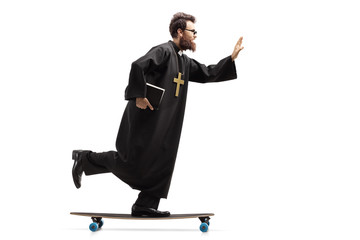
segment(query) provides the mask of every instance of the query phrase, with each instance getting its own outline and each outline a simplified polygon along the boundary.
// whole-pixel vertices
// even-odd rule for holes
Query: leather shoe
[[[82,154],[87,154],[83,152],[85,151],[79,150],[74,150],[72,153],[72,159],[74,160],[74,164],[72,170],[72,174],[74,183],[77,189],[78,187],[78,190],[81,186],[81,182],[83,171],[84,173],[82,159]]]
[[[153,208],[142,207],[135,204],[132,207],[132,216],[137,217],[166,217],[170,216],[170,212],[166,211],[159,211]]]

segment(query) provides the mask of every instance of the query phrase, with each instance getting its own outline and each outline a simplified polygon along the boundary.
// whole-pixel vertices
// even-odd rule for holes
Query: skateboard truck
[[[208,225],[210,218],[211,217],[199,217],[200,221],[203,223],[207,223]]]
[[[91,217],[92,221],[95,222],[100,223],[102,219],[102,217]]]

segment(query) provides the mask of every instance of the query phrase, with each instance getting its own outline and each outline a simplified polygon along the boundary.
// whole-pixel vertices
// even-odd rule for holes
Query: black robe
[[[119,155],[117,176],[133,188],[140,190],[154,197],[163,198],[167,197],[172,177],[182,128],[186,102],[188,83],[190,81],[202,83],[226,81],[237,78],[235,65],[230,56],[223,59],[216,65],[211,65],[207,67],[188,57],[184,53],[181,57],[178,53],[179,49],[170,41],[152,48],[147,54],[132,63],[128,85],[125,92],[125,99],[129,101],[122,118],[116,142],[117,151]],[[166,89],[159,110],[152,111],[148,108],[143,110],[136,107],[135,98],[140,97],[146,97],[146,82]],[[179,68],[185,85],[181,85],[178,97],[174,96],[178,84],[172,81],[178,77]]]

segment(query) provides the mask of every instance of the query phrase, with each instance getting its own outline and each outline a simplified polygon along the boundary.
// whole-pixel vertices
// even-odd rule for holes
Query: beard
[[[196,43],[192,41],[184,39],[182,36],[180,39],[180,43],[179,43],[182,51],[183,50],[190,50],[194,52],[196,51]]]

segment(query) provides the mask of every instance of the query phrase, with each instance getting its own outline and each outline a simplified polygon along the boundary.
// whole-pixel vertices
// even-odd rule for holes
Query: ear
[[[183,30],[182,30],[179,28],[177,29],[178,37],[182,37],[183,35]]]

